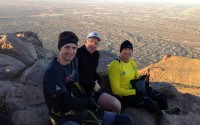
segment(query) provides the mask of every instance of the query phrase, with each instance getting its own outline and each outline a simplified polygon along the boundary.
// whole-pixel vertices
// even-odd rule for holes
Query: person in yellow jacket
[[[131,42],[127,40],[125,40],[125,41],[121,43],[120,50],[120,56],[109,64],[108,70],[108,74],[112,92],[116,97],[118,97],[121,102],[122,106],[127,107],[143,108],[148,110],[149,111],[157,114],[162,117],[163,111],[164,111],[169,114],[179,114],[180,112],[180,107],[168,108],[167,99],[166,95],[157,91],[153,90],[151,87],[147,86],[145,92],[140,90],[135,87],[134,87],[132,83],[137,81],[138,80],[143,79],[147,76],[140,76],[138,72],[138,68],[137,65],[134,60],[131,59],[133,52],[133,46]],[[158,105],[153,102],[157,101]]]

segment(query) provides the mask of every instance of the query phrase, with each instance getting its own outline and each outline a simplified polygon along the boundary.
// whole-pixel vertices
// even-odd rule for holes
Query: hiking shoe
[[[179,115],[181,112],[181,108],[179,107],[170,107],[169,109],[163,110],[164,112],[170,115]]]

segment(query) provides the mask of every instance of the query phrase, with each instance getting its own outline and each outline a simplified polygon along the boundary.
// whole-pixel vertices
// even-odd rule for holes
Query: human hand
[[[140,76],[142,76],[147,75],[145,76],[150,76],[150,68],[146,69],[148,70],[142,70],[144,71],[140,72]]]
[[[139,79],[142,80],[149,81],[150,73],[145,74],[141,75]]]
[[[94,91],[97,92],[101,89],[100,85],[96,82],[98,81],[95,81],[95,84]]]
[[[101,87],[102,85],[102,80],[101,79],[94,81],[99,84]]]

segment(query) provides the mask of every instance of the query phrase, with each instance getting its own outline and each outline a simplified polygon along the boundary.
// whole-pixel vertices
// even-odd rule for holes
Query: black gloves
[[[144,75],[139,78],[141,80],[145,80],[147,76],[148,75]]]
[[[133,79],[135,80],[131,80],[130,82],[132,85],[132,86],[136,91],[136,95],[142,96],[146,96],[146,92],[145,81],[140,79]],[[145,79],[145,77],[142,77],[142,79]]]
[[[134,89],[138,88],[136,86],[136,82],[140,81],[140,79],[134,79],[130,81],[131,84]]]
[[[152,89],[149,85],[150,80],[149,82],[150,74],[146,74],[148,75],[144,75],[139,78],[141,80],[145,80],[145,86],[147,91],[151,91]]]

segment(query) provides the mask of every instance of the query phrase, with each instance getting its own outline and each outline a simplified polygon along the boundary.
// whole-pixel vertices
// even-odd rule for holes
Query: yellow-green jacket
[[[114,95],[123,96],[134,95],[136,94],[136,90],[132,88],[132,85],[130,84],[130,80],[134,79],[138,79],[139,77],[137,65],[133,60],[129,59],[130,60],[126,63],[124,62],[119,58],[117,59],[112,61],[109,66],[108,69],[108,74],[111,87],[112,91],[112,92]]]

